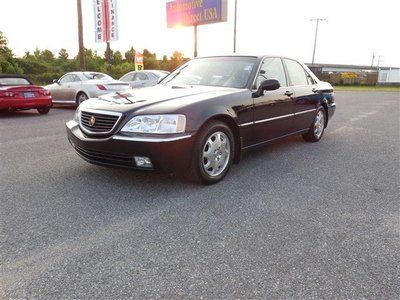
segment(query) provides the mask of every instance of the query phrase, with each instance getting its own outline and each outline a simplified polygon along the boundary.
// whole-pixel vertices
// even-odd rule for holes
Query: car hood
[[[238,93],[244,91],[241,89],[220,87],[200,86],[171,86],[158,85],[152,87],[134,90],[132,89],[119,93],[113,93],[90,99],[82,103],[80,109],[92,109],[122,112],[121,113],[147,110],[148,113],[153,107],[155,110],[162,107],[163,111],[170,109],[170,112],[173,112],[180,108],[199,101],[203,101],[230,94]]]

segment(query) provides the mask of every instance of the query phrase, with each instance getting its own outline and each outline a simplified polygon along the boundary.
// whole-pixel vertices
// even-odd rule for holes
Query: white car
[[[87,99],[97,97],[106,94],[126,90],[130,88],[129,84],[121,81],[118,81],[105,74],[97,72],[72,72],[64,75],[59,79],[53,80],[53,84],[44,87],[50,91],[53,99],[53,103],[64,104],[74,104],[78,105]]]
[[[161,70],[143,70],[141,71],[133,71],[126,74],[122,76],[119,80],[130,84],[131,88],[135,89],[144,87],[148,87],[156,85],[160,80],[167,76],[170,72]]]

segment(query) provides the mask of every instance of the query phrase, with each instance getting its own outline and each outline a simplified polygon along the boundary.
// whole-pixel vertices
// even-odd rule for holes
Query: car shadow
[[[7,111],[0,111],[0,118],[17,118],[36,117],[41,117],[42,115],[38,113],[36,109],[32,109],[30,110],[25,110]]]
[[[125,189],[126,186],[133,188],[140,186],[142,190],[144,186],[152,188],[147,192],[151,192],[154,187],[160,187],[166,190],[192,188],[202,189],[214,186],[235,185],[239,177],[241,184],[247,184],[251,185],[254,174],[259,169],[265,169],[269,164],[275,160],[285,160],[289,151],[295,151],[304,144],[302,138],[294,136],[269,145],[263,146],[251,151],[244,153],[239,164],[232,165],[231,169],[227,176],[220,182],[214,185],[206,186],[198,183],[191,178],[189,174],[155,172],[132,170],[122,168],[106,167],[94,165],[85,162],[85,167],[79,169],[80,174],[75,175],[84,178],[88,181],[81,187],[97,185],[99,181],[107,180],[107,184],[114,187]],[[273,174],[279,176],[284,172],[277,170],[279,174]]]
[[[33,117],[44,117],[35,109],[30,109],[28,110],[9,110],[11,111],[4,110],[0,111],[0,118],[3,119],[9,119]],[[64,111],[70,111],[72,112],[76,110],[76,106],[72,105],[53,105],[48,115],[50,115],[55,112]]]

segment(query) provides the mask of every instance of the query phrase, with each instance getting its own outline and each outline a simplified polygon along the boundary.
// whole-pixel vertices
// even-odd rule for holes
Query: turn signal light
[[[101,90],[106,90],[106,87],[104,85],[98,84],[97,83],[97,87]]]

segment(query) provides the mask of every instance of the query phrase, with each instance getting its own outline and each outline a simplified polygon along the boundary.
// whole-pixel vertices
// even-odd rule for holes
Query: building
[[[316,76],[322,80],[327,81],[334,85],[370,85],[385,84],[389,85],[394,84],[400,84],[399,80],[400,74],[400,68],[381,67],[371,66],[353,65],[331,64],[306,64],[316,75]]]
[[[400,85],[400,68],[391,68],[387,69],[383,69],[379,70],[378,80],[377,84],[380,85]]]

